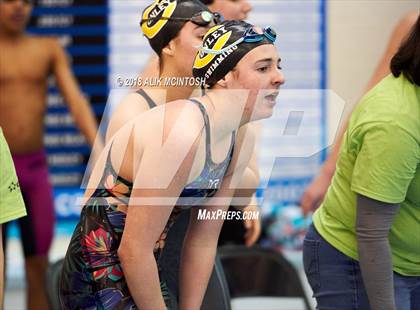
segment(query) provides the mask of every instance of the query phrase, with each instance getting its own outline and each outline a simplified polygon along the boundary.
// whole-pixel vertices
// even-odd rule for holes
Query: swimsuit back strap
[[[209,118],[204,106],[200,101],[193,99],[188,99],[192,102],[198,106],[203,116],[205,126],[206,136],[206,161],[210,159],[211,161],[211,138],[210,127]]]
[[[150,109],[151,109],[157,106],[156,104],[150,97],[143,89],[139,89],[136,93],[143,97],[146,101],[148,104]]]

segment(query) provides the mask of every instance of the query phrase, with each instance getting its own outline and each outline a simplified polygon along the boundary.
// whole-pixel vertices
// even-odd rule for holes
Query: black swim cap
[[[195,15],[202,13],[207,19],[211,13],[212,14],[204,4],[198,0],[154,0],[154,3],[145,8],[142,15],[141,27],[142,31],[148,40],[151,46],[156,53],[160,55],[162,50],[172,39],[176,37],[186,22]]]
[[[193,77],[205,79],[207,87],[210,87],[214,85],[236,66],[239,61],[249,52],[259,46],[269,44],[274,44],[276,37],[275,31],[271,27],[264,28],[263,33],[259,33],[253,25],[244,21],[230,20],[213,27],[207,32],[203,40],[203,44],[195,59],[193,67]]]
[[[214,1],[215,0],[200,0],[203,4],[208,5],[212,4]]]

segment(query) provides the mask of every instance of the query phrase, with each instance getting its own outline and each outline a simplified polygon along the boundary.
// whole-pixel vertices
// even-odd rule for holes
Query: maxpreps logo
[[[171,17],[177,5],[177,0],[155,0],[155,3],[151,5],[144,11],[143,16],[143,20],[147,19],[147,22],[142,24],[142,30],[145,36],[150,39],[156,36],[163,27],[168,21],[167,19],[161,19],[162,17],[167,18]]]

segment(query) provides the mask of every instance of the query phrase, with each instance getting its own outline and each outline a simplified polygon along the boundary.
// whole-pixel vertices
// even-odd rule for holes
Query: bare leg
[[[25,258],[25,263],[27,286],[27,310],[46,310],[51,309],[47,298],[46,285],[46,274],[48,266],[48,257],[44,256],[33,256]]]

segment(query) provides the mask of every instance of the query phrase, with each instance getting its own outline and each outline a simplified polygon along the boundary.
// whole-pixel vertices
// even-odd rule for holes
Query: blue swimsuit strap
[[[209,164],[213,166],[222,166],[231,160],[232,155],[235,142],[236,138],[235,132],[232,132],[232,138],[231,143],[228,154],[224,161],[218,164],[214,163],[212,159],[211,152],[211,139],[209,118],[207,113],[203,104],[197,100],[193,99],[189,99],[198,106],[203,116],[204,121],[205,125],[206,135],[206,160],[205,167]],[[107,156],[105,167],[106,170],[110,170],[112,174],[127,186],[132,187],[133,183],[127,180],[122,177],[117,173],[112,165],[111,156],[111,152],[113,144],[112,142]],[[106,181],[103,178],[102,182]],[[206,170],[206,168],[202,171]]]
[[[202,113],[205,125],[206,135],[206,164],[210,163],[213,165],[218,165],[222,164],[231,159],[233,149],[235,142],[235,132],[232,132],[232,137],[230,146],[229,151],[227,156],[223,162],[219,164],[214,163],[211,154],[211,138],[210,125],[209,118],[204,106],[200,101],[193,99],[189,99],[189,100],[197,105]]]

